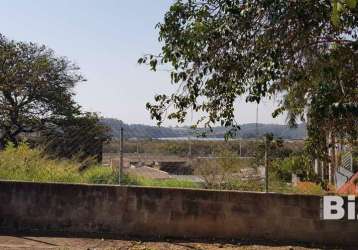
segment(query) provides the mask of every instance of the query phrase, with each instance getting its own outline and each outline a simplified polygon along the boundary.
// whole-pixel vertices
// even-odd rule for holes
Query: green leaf
[[[354,9],[357,5],[357,0],[346,0],[346,2],[348,6],[350,9]]]
[[[338,26],[340,22],[340,19],[338,7],[338,1],[336,0],[334,1],[333,2],[333,9],[332,13],[331,20],[333,24],[333,25]]]

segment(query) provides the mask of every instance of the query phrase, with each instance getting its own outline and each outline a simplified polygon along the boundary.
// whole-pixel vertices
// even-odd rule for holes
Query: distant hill
[[[106,125],[111,128],[111,133],[114,138],[119,138],[120,132],[120,128],[123,127],[124,131],[124,136],[127,138],[153,139],[162,138],[185,137],[194,136],[203,132],[203,129],[199,129],[195,131],[188,127],[161,127],[138,124],[126,124],[117,119],[105,118],[101,121]],[[260,137],[267,133],[272,133],[276,136],[285,139],[303,139],[306,135],[306,126],[302,123],[296,128],[290,128],[286,125],[270,124],[258,124],[259,137]],[[256,123],[249,123],[240,125],[241,128],[239,132],[238,137],[247,139],[256,137]],[[208,132],[206,137],[215,138],[223,138],[228,128],[220,127],[215,127],[212,132]]]

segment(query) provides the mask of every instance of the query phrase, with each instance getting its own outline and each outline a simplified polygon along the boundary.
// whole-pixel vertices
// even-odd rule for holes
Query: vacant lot
[[[155,242],[153,241],[123,240],[83,239],[85,238],[65,238],[43,237],[11,236],[0,236],[0,249],[59,249],[107,249],[140,250],[211,250],[222,249],[255,250],[266,250],[270,249],[283,250],[289,250],[293,249],[297,250],[312,249],[319,249],[317,248],[311,248],[296,246],[275,246],[271,244],[266,244],[260,245],[244,243],[202,243],[194,242],[172,241]]]

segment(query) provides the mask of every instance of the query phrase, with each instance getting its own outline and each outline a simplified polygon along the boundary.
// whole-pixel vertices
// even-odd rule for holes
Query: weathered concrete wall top
[[[358,221],[324,221],[320,219],[321,197],[317,196],[272,194],[239,192],[227,192],[181,189],[175,189],[86,185],[55,184],[15,182],[0,182],[0,232],[28,232],[100,235],[105,234],[115,236],[128,235],[150,237],[174,237],[240,239],[263,239],[300,242],[358,245]]]

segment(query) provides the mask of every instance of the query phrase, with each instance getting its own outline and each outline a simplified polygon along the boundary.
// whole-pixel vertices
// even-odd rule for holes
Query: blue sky
[[[157,93],[169,93],[174,90],[170,83],[169,72],[151,72],[144,66],[137,65],[138,58],[147,53],[155,53],[160,51],[160,45],[157,40],[158,32],[154,26],[161,21],[173,0],[48,0],[0,0],[1,5],[0,14],[0,33],[11,39],[36,42],[54,49],[59,56],[65,56],[81,67],[81,73],[89,80],[76,88],[77,100],[86,110],[99,112],[103,116],[121,119],[128,123],[140,123],[153,125],[148,112],[145,108],[145,103],[153,100],[153,96]],[[239,109],[238,121],[242,123],[255,122],[256,105],[240,101],[237,105]],[[273,120],[271,113],[275,107],[272,101],[266,101],[259,106],[259,121],[265,123],[284,123],[284,116]],[[176,122],[166,122],[165,125],[176,125]],[[189,120],[186,124],[191,124]]]

